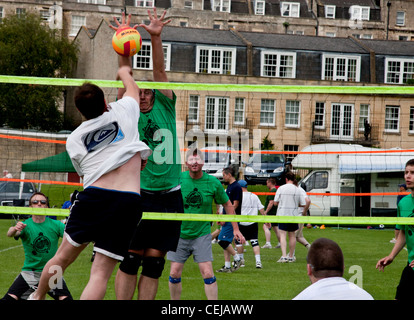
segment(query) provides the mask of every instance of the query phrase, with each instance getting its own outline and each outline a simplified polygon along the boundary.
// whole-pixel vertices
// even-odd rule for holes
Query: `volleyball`
[[[142,44],[142,39],[139,33],[136,29],[129,27],[124,27],[117,30],[113,36],[112,40],[112,44],[114,49],[119,55],[127,57],[132,56],[139,52],[141,48]]]

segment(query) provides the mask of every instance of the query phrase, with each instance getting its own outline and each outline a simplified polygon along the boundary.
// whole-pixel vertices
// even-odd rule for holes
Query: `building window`
[[[291,100],[287,100],[286,102],[285,119],[285,125],[286,127],[290,127],[299,128],[300,126],[300,101]]]
[[[143,41],[141,46],[141,50],[137,54],[133,56],[133,68],[138,69],[143,69],[150,70],[153,68],[152,55],[152,50],[151,43],[147,41]],[[171,45],[169,44],[163,43],[164,56],[164,60],[165,70],[168,71],[170,70],[171,52]]]
[[[229,0],[213,0],[213,6],[212,11],[225,12],[230,12],[231,1]]]
[[[72,17],[71,26],[71,30],[69,34],[69,36],[76,36],[76,35],[81,27],[85,25],[86,25],[86,18],[85,16],[81,16],[73,15]]]
[[[272,126],[275,125],[275,118],[276,100],[270,99],[263,99],[261,100],[260,121],[260,125],[268,126]]]
[[[316,102],[315,111],[315,116],[314,127],[317,129],[324,129],[325,127],[325,103],[323,102]]]
[[[322,80],[347,81],[351,81],[360,82],[360,57],[339,56],[329,55],[323,55]]]
[[[263,0],[257,0],[255,1],[254,2],[254,9],[255,15],[265,15],[265,1]]]
[[[360,104],[360,110],[359,117],[358,130],[360,131],[364,131],[365,129],[365,122],[366,120],[369,124],[370,106],[369,104]]]
[[[16,8],[16,15],[20,18],[22,18],[26,13],[26,9],[24,8]]]
[[[184,8],[189,9],[193,9],[193,1],[185,1],[184,4]]]
[[[400,107],[398,106],[386,106],[385,115],[385,132],[399,132],[399,119]]]
[[[3,7],[0,7],[0,22],[1,24],[4,17],[4,11]]]
[[[354,20],[365,20],[369,21],[370,13],[370,7],[358,6],[354,5],[356,6],[351,6],[349,10],[351,18],[349,19]]]
[[[229,49],[216,47],[197,46],[197,59],[196,72],[202,73],[221,74],[234,75],[235,73],[236,48]]]
[[[285,53],[274,51],[262,51],[261,56],[261,76],[270,77],[291,78],[295,78],[296,74],[296,53]]]
[[[281,2],[281,16],[286,17],[299,17],[300,15],[300,5],[299,3],[285,2]]]
[[[353,129],[354,125],[353,121],[354,105],[350,104],[334,103],[332,104],[331,119],[331,138],[337,140],[353,140]]]
[[[154,0],[136,0],[135,2],[135,6],[138,7],[154,7]]]
[[[331,5],[325,5],[325,18],[331,19],[335,19],[336,7],[337,6]]]
[[[200,97],[197,95],[190,95],[189,100],[189,108],[188,121],[191,123],[198,123],[199,121],[199,105]]]
[[[386,83],[402,84],[407,82],[407,80],[414,78],[414,59],[405,59],[385,58],[385,75]]]
[[[295,152],[299,151],[299,146],[297,145],[284,145],[284,151],[286,152],[291,151]],[[294,154],[285,154],[285,161],[291,161],[296,157],[297,153],[292,153]]]
[[[409,132],[412,133],[414,132],[414,108],[412,105],[410,108],[410,113],[409,128]]]
[[[398,26],[404,26],[405,24],[405,12],[403,11],[397,11],[396,24]]]
[[[229,131],[228,130],[228,114],[229,98],[223,97],[206,97],[206,102],[205,125],[205,131],[225,132]]]
[[[235,101],[234,123],[235,124],[240,125],[244,125],[244,123],[245,115],[244,117],[245,111],[245,98],[236,98]]]

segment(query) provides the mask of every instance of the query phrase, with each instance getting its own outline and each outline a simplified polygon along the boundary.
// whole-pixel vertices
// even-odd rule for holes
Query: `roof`
[[[287,50],[308,51],[313,51],[336,52],[346,53],[363,54],[368,52],[350,38],[338,38],[330,37],[310,36],[283,34],[269,34],[253,32],[242,32],[238,32],[248,41],[252,43],[253,47],[258,47]]]
[[[413,56],[414,52],[414,42],[410,41],[385,40],[364,40],[360,39],[359,41],[369,47],[378,55],[383,55],[406,56]]]
[[[354,5],[359,6],[367,6],[373,9],[377,9],[379,8],[375,3],[375,1],[371,0],[319,0],[317,4],[324,5],[334,5],[338,7],[342,7],[345,8],[350,7]]]
[[[344,144],[318,144],[305,147],[301,152],[310,152],[298,154],[293,160],[292,164],[294,168],[320,169],[337,168],[340,174],[348,174],[380,172],[393,172],[404,171],[406,162],[414,157],[414,152],[404,152],[400,149],[381,149],[365,147],[360,145]]]

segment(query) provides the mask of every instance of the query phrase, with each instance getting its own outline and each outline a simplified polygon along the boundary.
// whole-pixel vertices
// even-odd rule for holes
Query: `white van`
[[[298,183],[304,186],[311,199],[310,214],[317,216],[321,215],[328,216],[396,216],[396,195],[384,195],[383,193],[399,192],[398,185],[404,183],[404,175],[405,165],[407,161],[414,158],[414,152],[397,152],[401,149],[381,149],[364,147],[360,145],[334,144],[319,144],[306,147],[297,156],[292,160],[293,169],[307,169],[311,171]],[[373,192],[375,195],[366,195]]]

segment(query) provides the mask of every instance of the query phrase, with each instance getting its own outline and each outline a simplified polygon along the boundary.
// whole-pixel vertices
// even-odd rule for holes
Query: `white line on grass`
[[[16,246],[11,247],[1,250],[0,249],[0,253],[10,250],[17,248],[22,247],[22,245],[18,245]]]

